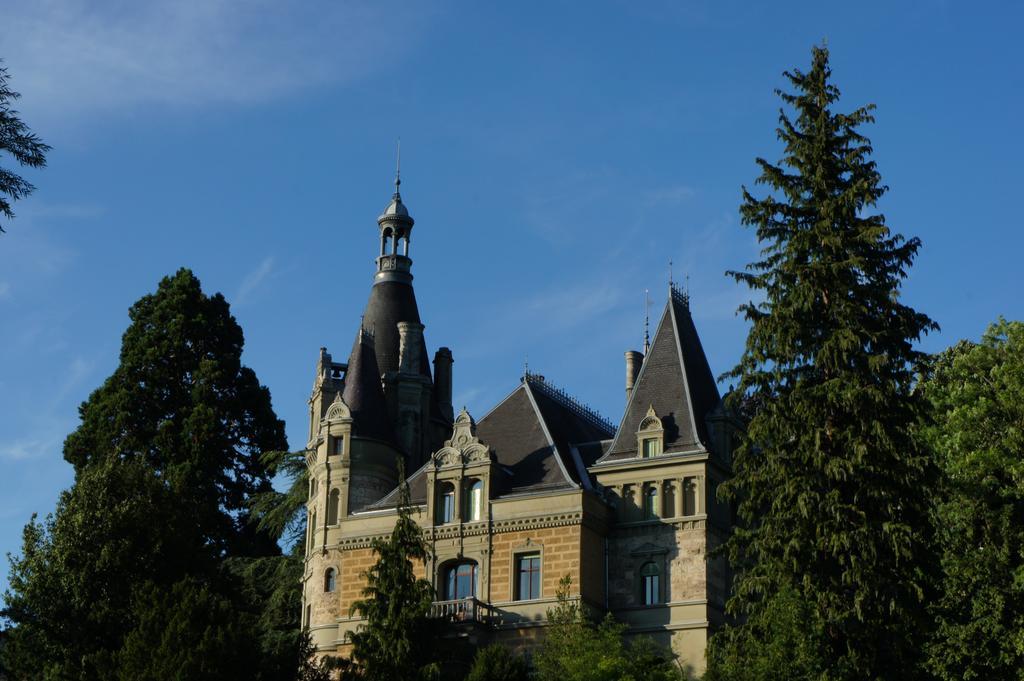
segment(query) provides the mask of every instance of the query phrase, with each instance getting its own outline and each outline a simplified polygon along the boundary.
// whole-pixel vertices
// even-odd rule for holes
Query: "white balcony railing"
[[[473,597],[463,598],[463,599],[433,602],[428,617],[435,619],[443,619],[451,622],[460,623],[464,622],[469,623],[474,622],[484,624],[489,623],[491,616],[491,607]]]

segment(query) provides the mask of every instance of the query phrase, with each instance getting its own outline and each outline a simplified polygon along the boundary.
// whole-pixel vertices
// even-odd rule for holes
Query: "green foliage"
[[[160,282],[157,292],[143,297],[129,310],[131,322],[123,337],[119,366],[80,408],[81,424],[65,441],[64,455],[78,473],[99,459],[141,460],[160,476],[192,511],[207,540],[226,553],[262,555],[275,550],[268,534],[257,535],[247,518],[252,495],[270,489],[270,475],[260,456],[265,452],[287,449],[283,423],[274,414],[268,389],[260,385],[254,372],[240,363],[244,337],[222,294],[205,295],[197,278],[186,268]]]
[[[310,650],[307,635],[297,629],[301,559],[281,555],[272,535],[249,522],[247,508],[255,495],[268,489],[270,472],[260,457],[267,451],[285,449],[283,427],[271,408],[269,394],[240,362],[243,337],[222,296],[205,296],[193,274],[183,269],[131,308],[132,323],[124,336],[119,367],[81,408],[82,424],[65,442],[65,457],[75,465],[76,480],[44,523],[33,521],[25,528],[22,554],[11,559],[10,585],[2,615],[10,624],[3,652],[5,669],[13,679],[177,678],[322,679],[322,670],[307,663]]]
[[[362,677],[376,681],[409,681],[435,677],[439,672],[439,665],[434,661],[431,643],[431,624],[427,617],[435,591],[429,580],[415,577],[414,560],[425,564],[429,556],[422,530],[413,518],[403,463],[399,459],[400,498],[397,518],[391,535],[386,539],[375,539],[371,545],[378,561],[364,574],[367,584],[362,593],[363,598],[353,603],[352,612],[368,619],[352,636],[353,656],[359,668],[353,671]]]
[[[776,594],[791,588],[823,625],[822,649],[810,658],[829,662],[822,679],[909,678],[916,668],[929,574],[929,502],[936,476],[926,452],[913,437],[913,428],[927,411],[921,396],[913,391],[914,367],[923,357],[912,345],[936,325],[926,316],[898,302],[899,287],[921,244],[890,232],[882,215],[871,212],[884,192],[868,140],[857,129],[873,120],[870,105],[845,114],[831,110],[840,93],[830,80],[827,49],[815,47],[810,71],[785,73],[795,92],[778,94],[796,116],[781,111],[778,135],[786,150],[778,165],[759,158],[760,183],[770,188],[770,194],[760,199],[743,190],[742,223],[754,228],[763,247],[762,259],[731,275],[765,297],[740,308],[752,324],[740,362],[730,375],[739,380],[732,401],[753,405],[753,415],[734,459],[734,479],[721,487],[724,496],[736,503],[741,523],[725,546],[735,573],[734,595],[727,608],[740,622],[728,639],[745,651],[773,632],[763,629]]]
[[[922,390],[934,407],[934,422],[922,431],[924,440],[932,448],[946,476],[946,488],[939,497],[936,514],[937,538],[941,553],[943,592],[933,611],[939,623],[928,652],[930,667],[941,679],[1021,679],[1024,668],[1024,323],[1001,320],[991,325],[979,344],[963,341],[937,357]]]
[[[13,102],[20,98],[20,94],[12,90],[8,84],[9,76],[7,69],[0,65],[0,152],[6,152],[21,166],[41,168],[46,166],[45,155],[51,148],[44,143],[20,120],[19,113],[12,108]],[[19,175],[0,167],[0,213],[10,219],[14,218],[11,202],[26,197],[34,191],[34,186]],[[0,223],[0,232],[4,232],[3,225]]]
[[[292,452],[282,450],[266,452],[260,458],[270,475],[281,477],[287,481],[287,488],[283,493],[272,488],[257,493],[252,500],[251,509],[259,530],[267,532],[282,539],[286,544],[299,544],[304,546],[306,513],[305,506],[308,499],[309,479],[304,450]]]
[[[704,681],[816,681],[824,678],[828,664],[821,654],[825,650],[823,625],[815,610],[792,589],[787,588],[775,594],[741,627],[727,626],[712,637],[707,651],[708,669]]]
[[[169,679],[257,678],[259,657],[245,625],[245,618],[238,617],[231,601],[221,595],[216,587],[187,578],[167,590],[148,586],[136,598],[136,624],[127,637],[117,659],[117,669],[119,681],[162,681]]]
[[[599,622],[592,621],[578,601],[571,598],[571,578],[567,575],[561,579],[557,594],[558,604],[547,613],[549,626],[541,647],[535,658],[537,681],[665,681],[684,678],[671,654],[659,648],[646,638],[638,636],[631,645],[627,645],[623,638],[627,626],[617,622],[609,613]]]
[[[471,670],[465,681],[529,681],[529,671],[527,663],[522,657],[512,654],[506,647],[499,645],[490,645],[479,650],[475,658]]]
[[[10,586],[3,615],[14,624],[5,656],[16,677],[38,669],[52,670],[55,679],[68,676],[94,678],[113,676],[114,657],[133,624],[133,589],[142,583],[170,586],[188,571],[209,570],[215,558],[199,539],[193,522],[164,484],[141,462],[109,462],[84,470],[72,488],[61,495],[55,514],[44,523],[32,522],[24,529],[22,555],[11,559]]]

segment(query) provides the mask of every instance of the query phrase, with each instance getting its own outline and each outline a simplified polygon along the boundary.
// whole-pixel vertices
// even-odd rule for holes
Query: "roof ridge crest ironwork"
[[[531,372],[527,368],[521,381],[529,383],[530,387],[537,390],[574,414],[591,424],[614,433],[616,427],[610,421],[594,409],[566,391],[550,383],[543,375]]]

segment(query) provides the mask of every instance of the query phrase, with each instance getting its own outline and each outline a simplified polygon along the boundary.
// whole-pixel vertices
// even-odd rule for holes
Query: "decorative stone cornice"
[[[585,515],[580,511],[573,512],[487,522],[454,524],[435,527],[425,527],[424,532],[428,540],[442,540],[468,536],[480,536],[518,531],[570,526],[581,524]],[[374,539],[383,539],[390,535],[389,531],[374,534],[343,537],[333,544],[326,545],[325,549],[356,550],[370,547]]]

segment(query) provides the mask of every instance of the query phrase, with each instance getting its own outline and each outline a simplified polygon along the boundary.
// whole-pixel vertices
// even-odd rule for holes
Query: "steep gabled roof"
[[[510,475],[503,483],[504,491],[521,491],[576,487],[575,483],[560,456],[550,430],[527,380],[524,381],[477,423],[477,437],[494,452],[497,462],[509,471]]]
[[[343,399],[352,412],[353,424],[353,435],[374,438],[390,442],[394,442],[394,433],[388,418],[388,413],[375,352],[373,335],[361,328],[357,333],[344,379]]]
[[[598,463],[637,456],[637,431],[649,408],[653,408],[665,428],[664,449],[666,453],[704,448],[708,442],[706,418],[720,401],[719,393],[691,316],[687,296],[674,287],[670,287],[670,295],[653,340],[629,399],[624,415],[611,446]]]
[[[524,382],[532,397],[552,439],[557,455],[575,484],[589,484],[585,466],[593,463],[591,444],[614,436],[614,426],[598,414],[548,382],[541,376],[527,374]]]
[[[586,469],[600,455],[613,433],[613,427],[594,412],[551,385],[542,376],[527,374],[516,388],[476,424],[476,436],[494,453],[499,469],[505,472],[503,479],[495,481],[493,499],[508,494],[591,487]],[[426,498],[426,465],[408,477],[412,503],[423,503]],[[392,509],[397,502],[397,489],[367,509]]]

